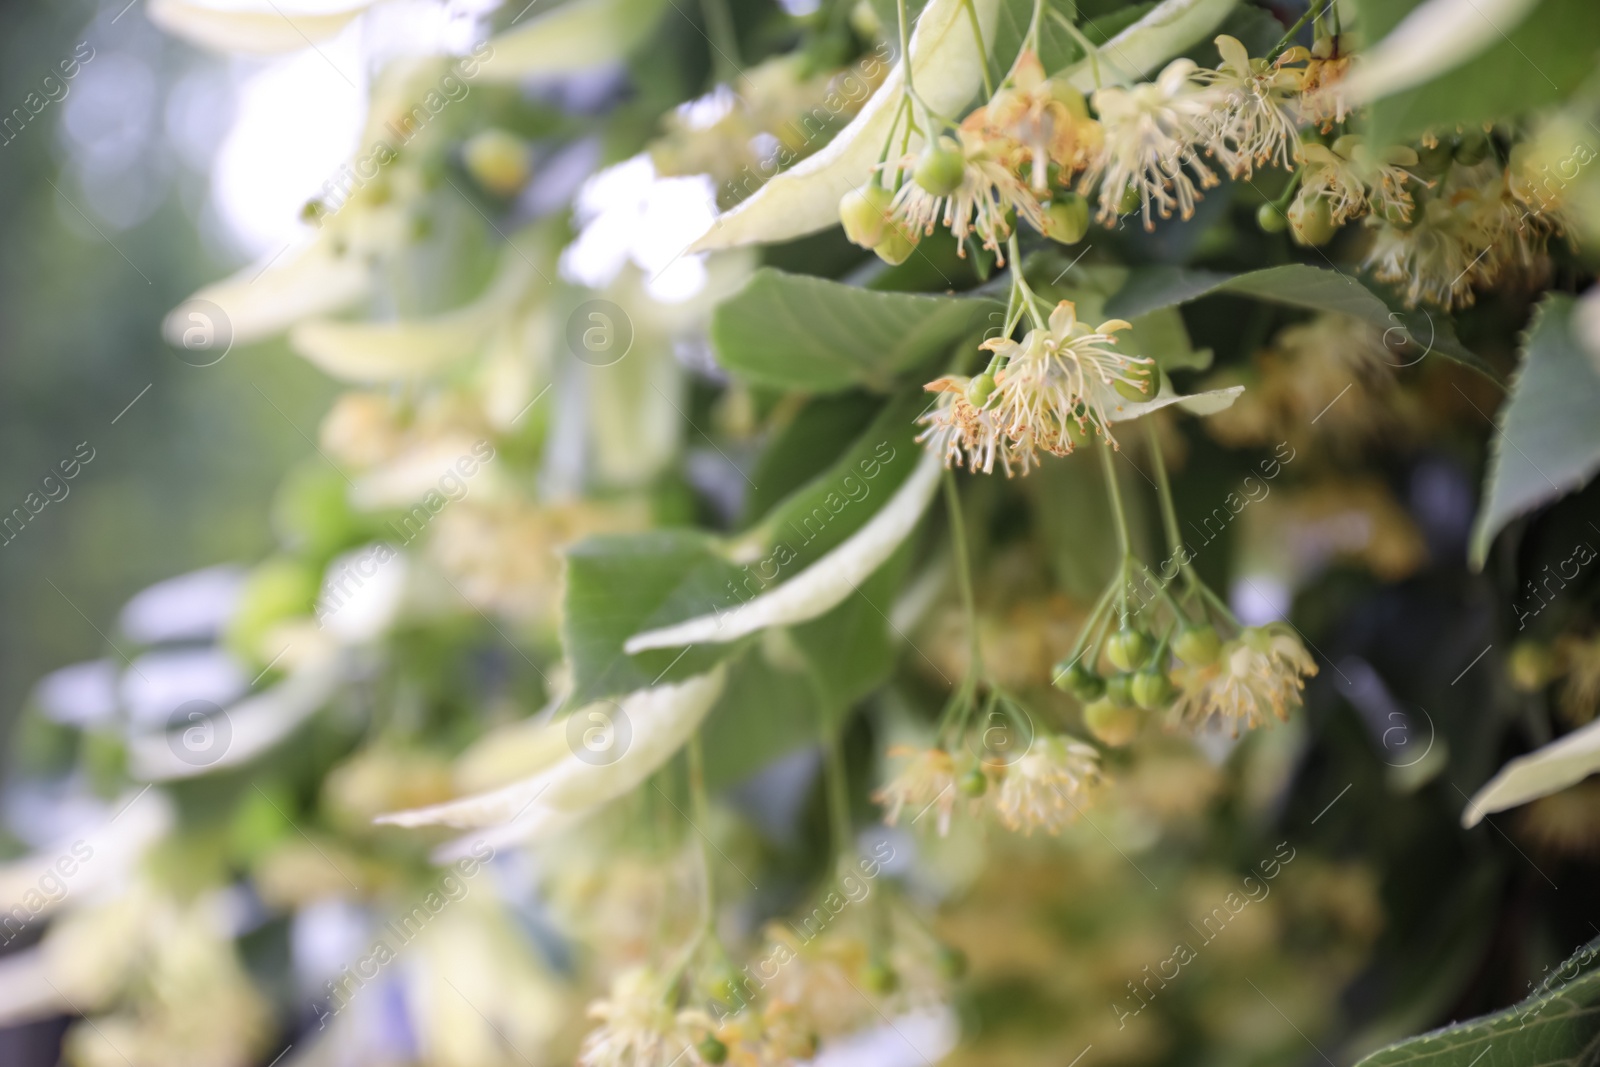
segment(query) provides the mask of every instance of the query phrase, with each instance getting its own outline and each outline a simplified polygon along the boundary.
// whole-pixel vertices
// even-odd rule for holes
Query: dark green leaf
[[[833,392],[857,386],[883,391],[891,387],[895,376],[943,355],[961,338],[980,333],[1000,304],[988,299],[871,291],[837,282],[764,268],[758,271],[742,291],[720,305],[712,318],[711,335],[721,365],[751,383],[811,392]]]
[[[1534,1067],[1583,1067],[1593,1063],[1600,1046],[1600,972],[1594,968],[1600,956],[1600,939],[1596,939],[1552,973],[1528,999],[1504,1011],[1415,1037],[1376,1052],[1359,1061],[1357,1067]]]
[[[1550,293],[1536,310],[1523,344],[1522,360],[1509,397],[1499,416],[1499,430],[1491,444],[1491,457],[1482,506],[1473,533],[1470,558],[1480,567],[1495,536],[1512,520],[1584,486],[1600,467],[1600,374],[1576,337],[1571,296]]]
[[[1458,126],[1469,128],[1488,122],[1521,115],[1566,98],[1594,71],[1600,46],[1600,23],[1591,0],[1545,0],[1517,26],[1498,36],[1486,50],[1424,84],[1376,102],[1371,108],[1370,129],[1373,139],[1386,142],[1409,140],[1428,130],[1452,131]],[[1393,25],[1413,5],[1401,0],[1360,0],[1359,9],[1382,29]],[[1462,17],[1487,17],[1467,11]]]
[[[1384,330],[1385,343],[1395,349],[1398,362],[1405,366],[1421,358],[1421,352],[1435,352],[1495,378],[1489,366],[1457,340],[1449,318],[1440,313],[1396,310],[1358,280],[1343,273],[1304,264],[1289,264],[1236,275],[1166,266],[1135,269],[1122,289],[1106,303],[1107,314],[1127,319],[1217,293],[1229,293],[1293,307],[1346,314]]]

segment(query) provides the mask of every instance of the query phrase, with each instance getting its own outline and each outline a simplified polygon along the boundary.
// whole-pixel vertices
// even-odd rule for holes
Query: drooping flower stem
[[[982,672],[982,659],[973,585],[970,569],[966,534],[959,496],[955,486],[953,474],[947,470],[944,479],[944,489],[951,530],[952,546],[958,583],[969,639],[969,662],[968,677],[976,679]]]
[[[1052,9],[1050,13],[1084,51],[1090,63],[1092,76],[1097,90],[1102,87],[1102,82],[1098,59],[1099,47],[1089,40],[1079,27],[1066,15]]]
[[[1285,33],[1267,54],[1268,61],[1274,60],[1293,43],[1294,38],[1305,25],[1309,21],[1315,16],[1320,25],[1319,8],[1325,8],[1333,5],[1333,0],[1311,0],[1306,11]]]
[[[691,809],[694,813],[700,855],[704,936],[715,937],[716,915],[716,901],[715,886],[707,836],[709,825],[709,805],[704,776],[703,748],[700,732],[696,731],[686,745]]]
[[[848,795],[847,772],[842,750],[843,710],[824,709],[824,746],[827,802],[830,830],[833,840],[833,851],[838,865],[842,867],[853,854],[852,822]]]
[[[727,84],[733,84],[741,74],[742,63],[740,59],[737,38],[727,0],[701,0],[703,12],[709,32],[709,43],[713,52],[712,65],[718,80]]]
[[[1113,463],[1110,446],[1102,444],[1099,449],[1105,481],[1117,532],[1120,554],[1116,583],[1118,591],[1119,617],[1122,625],[1127,626],[1129,612],[1127,589],[1131,575],[1133,557],[1132,546],[1118,480]]]
[[[1153,420],[1145,419],[1145,427],[1151,453],[1158,499],[1169,557],[1177,560],[1188,589],[1192,591],[1200,582],[1191,565],[1182,550],[1182,543],[1168,475],[1165,465],[1158,435]],[[1164,582],[1161,586],[1164,592],[1166,588]]]
[[[1021,257],[1016,233],[1014,229],[1007,239],[1007,251],[1011,258],[1011,270],[1014,287],[1022,294],[1023,303],[1035,328],[1043,330],[1048,328],[1047,319],[1040,306],[1038,298],[1030,288],[1021,269]]]

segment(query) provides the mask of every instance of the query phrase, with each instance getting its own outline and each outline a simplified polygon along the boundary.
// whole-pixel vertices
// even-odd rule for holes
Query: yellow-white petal
[[[398,382],[434,374],[477,352],[486,344],[496,322],[482,307],[473,307],[428,319],[381,323],[317,320],[300,323],[290,331],[289,342],[306,359],[332,377],[345,382],[362,383]]]
[[[1410,11],[1382,40],[1367,50],[1337,91],[1351,105],[1363,105],[1423,83],[1459,66],[1501,40],[1525,18],[1539,0],[1427,0]]]
[[[722,692],[726,667],[719,664],[713,671],[674,683],[638,690],[615,702],[598,700],[543,728],[561,739],[567,751],[548,768],[524,780],[496,790],[422,808],[382,815],[376,822],[403,826],[444,825],[460,827],[503,827],[526,820],[544,827],[567,826],[571,820],[559,817],[584,812],[633,790],[671,757],[693,732]],[[614,730],[614,742],[624,750],[608,763],[581,758],[570,739],[589,722]],[[626,722],[626,741],[621,740],[624,735],[617,723]]]
[[[911,533],[937,489],[943,469],[940,458],[926,451],[916,468],[885,506],[854,535],[788,582],[724,612],[697,617],[678,624],[634,635],[623,646],[627,653],[705,643],[726,643],[768,627],[792,625],[821,616],[847,598],[891,556]]]
[[[167,316],[162,330],[170,343],[181,344],[194,323],[190,317],[193,301],[207,301],[220,307],[227,320],[225,335],[222,324],[215,324],[218,339],[228,336],[234,344],[247,344],[281,332],[300,319],[342,310],[367,296],[372,283],[370,267],[355,257],[334,255],[326,242],[315,242],[298,253],[284,253],[288,260],[262,268],[253,266],[201,289]]]
[[[840,197],[866,183],[894,123],[903,87],[903,65],[896,63],[882,84],[854,118],[825,148],[775,177],[733,209],[719,216],[690,250],[703,251],[799,237],[837,224]],[[975,44],[964,0],[931,0],[919,18],[910,41],[911,62],[918,91],[935,112],[957,114],[981,86],[983,57]],[[986,41],[992,40],[1000,0],[972,0]]]
[[[1560,791],[1580,781],[1600,769],[1600,721],[1596,721],[1530,753],[1510,761],[1474,795],[1461,815],[1463,827],[1472,827],[1487,814],[1508,809]]]
[[[480,67],[478,79],[489,82],[514,82],[529,78],[545,78],[578,73],[621,61],[650,35],[667,6],[660,0],[571,0],[556,9],[537,16],[489,41],[493,50]]]
[[[1084,91],[1121,83],[1153,80],[1167,60],[1211,35],[1235,6],[1234,0],[1164,0],[1143,17],[1114,36],[1098,49],[1096,57],[1080,61],[1066,71],[1064,76],[1076,87]]]
[[[161,29],[212,51],[270,54],[297,51],[334,36],[370,5],[371,0],[312,5],[285,0],[276,4],[268,0],[148,0],[147,15]]]

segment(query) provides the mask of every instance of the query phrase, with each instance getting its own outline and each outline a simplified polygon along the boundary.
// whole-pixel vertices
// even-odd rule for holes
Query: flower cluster
[[[885,823],[896,826],[908,810],[913,812],[909,822],[915,824],[931,811],[938,835],[948,836],[957,804],[964,799],[967,812],[975,817],[989,810],[1007,829],[1029,835],[1038,829],[1054,836],[1080,816],[1103,781],[1096,748],[1062,735],[1044,734],[1031,738],[1026,753],[1014,758],[971,757],[958,777],[956,757],[944,748],[917,749],[901,746],[891,749],[888,756],[907,760],[873,798],[886,808]]]
[[[1092,329],[1077,320],[1075,304],[1064,299],[1053,309],[1046,324],[1028,331],[1020,342],[1007,337],[991,339],[980,346],[993,354],[992,369],[976,380],[949,374],[930,383],[924,388],[939,395],[939,406],[920,420],[927,428],[918,439],[951,465],[991,474],[997,457],[1009,476],[1015,463],[1025,475],[1041,450],[1062,457],[1090,435],[1098,435],[1115,447],[1110,425],[1125,415],[1130,402],[1149,399],[1154,395],[1155,364],[1149,357],[1124,355],[1111,349],[1117,332],[1130,328],[1124,320],[1109,320]]]

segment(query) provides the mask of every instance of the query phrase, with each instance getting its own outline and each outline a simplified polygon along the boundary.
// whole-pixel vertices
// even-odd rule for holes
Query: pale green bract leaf
[[[545,78],[578,73],[621,61],[650,35],[665,8],[664,0],[573,0],[556,9],[537,16],[489,41],[492,51],[480,68],[479,79],[489,82],[516,82],[528,78]]]
[[[576,709],[570,717],[552,721],[544,731],[567,742],[561,747],[552,741],[539,747],[548,754],[564,747],[562,754],[530,777],[502,788],[430,806],[382,815],[375,822],[409,827],[443,825],[465,828],[492,828],[525,841],[524,827],[535,834],[570,824],[570,820],[634,789],[666,762],[692,734],[723,691],[726,665],[720,664],[710,671],[684,680],[638,690],[616,701],[597,701]],[[592,729],[621,751],[615,755],[600,748],[579,753]]]
[[[1409,12],[1383,39],[1363,53],[1358,65],[1338,89],[1350,105],[1363,105],[1423,83],[1461,65],[1502,39],[1522,21],[1540,0],[1428,0]]]
[[[1537,308],[1523,344],[1522,363],[1498,420],[1499,432],[1491,440],[1491,457],[1483,495],[1484,502],[1475,523],[1470,548],[1470,561],[1481,568],[1493,540],[1509,522],[1584,486],[1600,468],[1600,371],[1587,355],[1574,316],[1574,299],[1552,292]]]
[[[212,51],[270,54],[298,51],[332,37],[369,6],[373,0],[317,5],[330,10],[318,10],[286,0],[280,5],[268,0],[151,0],[147,7],[148,18],[163,30]]]
[[[752,196],[718,218],[689,250],[701,252],[760,242],[778,242],[806,235],[838,223],[838,205],[843,194],[866,184],[894,126],[904,87],[904,66],[898,62],[855,118],[823,149],[770,180]],[[965,108],[982,83],[984,58],[974,41],[965,0],[931,0],[918,20],[910,41],[911,64],[918,93],[936,112],[953,113]],[[986,41],[991,38],[1000,0],[971,0]],[[912,150],[922,143],[913,136]]]
[[[259,693],[243,698],[222,713],[228,733],[225,741],[214,735],[205,735],[204,743],[226,744],[220,755],[195,762],[179,757],[189,744],[182,731],[162,731],[132,735],[127,742],[130,773],[139,780],[154,781],[182,779],[213,773],[245,764],[278,744],[329,700],[342,678],[339,653],[330,649],[308,658],[279,683]],[[203,729],[200,723],[185,730]]]
[[[1462,826],[1474,826],[1487,814],[1508,809],[1563,790],[1600,770],[1600,721],[1596,721],[1530,753],[1507,762],[1494,777],[1475,794],[1461,816]]]
[[[850,538],[791,580],[729,610],[693,618],[678,624],[633,635],[623,646],[629,655],[648,650],[700,644],[724,644],[768,627],[793,625],[816,618],[838,605],[878,569],[911,533],[937,489],[942,470],[938,457],[927,454],[883,509]]]
[[[1236,6],[1236,0],[1165,0],[1135,23],[1115,35],[1097,50],[1096,54],[1075,64],[1064,73],[1064,78],[1085,92],[1106,85],[1153,79],[1163,64],[1177,54],[1210,36]]]
[[[284,264],[270,266],[263,270],[252,267],[197,291],[190,299],[167,315],[162,332],[169,343],[191,349],[210,346],[209,339],[198,345],[187,340],[193,330],[216,331],[223,326],[209,320],[204,310],[197,310],[196,301],[206,301],[221,307],[232,344],[246,344],[277,334],[305,317],[340,311],[367,296],[372,284],[371,269],[356,256],[336,256],[326,241],[312,244]]]

